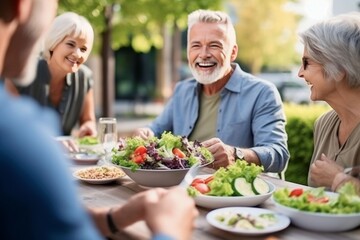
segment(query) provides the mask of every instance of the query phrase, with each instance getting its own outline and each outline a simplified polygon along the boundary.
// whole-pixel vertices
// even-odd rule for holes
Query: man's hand
[[[234,163],[235,159],[234,154],[234,147],[227,145],[224,143],[218,138],[212,138],[203,142],[202,141],[202,145],[208,149],[213,155],[214,159],[213,168],[217,169],[221,167],[225,167],[233,163]]]
[[[154,132],[149,128],[139,128],[135,130],[133,135],[136,136],[138,136],[142,138],[143,139],[149,139],[147,138],[152,137],[154,136]]]

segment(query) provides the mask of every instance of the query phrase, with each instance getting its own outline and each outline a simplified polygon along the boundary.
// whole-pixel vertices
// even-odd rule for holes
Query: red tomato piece
[[[178,148],[174,148],[172,151],[174,155],[175,155],[180,158],[185,158],[186,156],[184,152],[183,152]]]
[[[139,146],[135,149],[134,154],[135,155],[141,155],[147,153],[147,150],[145,146]]]
[[[200,183],[205,183],[204,179],[198,178],[196,178],[192,181],[191,186],[194,186]]]
[[[329,198],[326,196],[318,198],[316,200],[317,203],[325,203],[329,202]]]
[[[289,196],[292,197],[298,197],[302,195],[303,193],[303,189],[301,188],[298,188],[294,189],[291,191]]]
[[[134,151],[133,156],[132,154],[132,159],[135,163],[140,164],[141,164],[146,160],[146,156],[147,150],[145,146],[138,146]]]
[[[142,164],[145,160],[147,158],[143,156],[145,155],[135,155],[135,157],[134,155],[132,159],[135,163],[140,164]]]
[[[212,175],[208,177],[203,181],[207,184],[210,183],[214,178],[214,176]]]
[[[194,188],[198,190],[201,194],[205,194],[209,192],[210,190],[209,186],[207,184],[203,183],[199,183],[195,185]]]
[[[329,198],[326,196],[320,197],[316,197],[310,194],[307,197],[308,202],[317,203],[325,203],[329,202]]]

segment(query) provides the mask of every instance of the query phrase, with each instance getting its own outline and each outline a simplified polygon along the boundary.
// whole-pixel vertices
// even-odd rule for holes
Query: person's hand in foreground
[[[186,190],[179,187],[177,187],[170,190],[167,194],[163,194],[160,198],[158,202],[153,201],[149,203],[146,207],[145,221],[153,234],[165,234],[179,240],[184,240],[191,239],[191,235],[194,225],[194,221],[198,215],[198,210],[196,209],[194,200],[190,197],[188,195]]]
[[[342,173],[344,169],[333,160],[327,158],[325,154],[322,154],[320,158],[320,159],[314,161],[314,163],[310,166],[310,170],[309,172],[311,181],[316,185],[314,186],[322,187],[331,188],[333,181],[335,177],[338,173]]]
[[[75,141],[73,139],[70,139],[66,140],[59,140],[59,141],[62,145],[64,147],[65,151],[73,153],[75,152],[79,152],[79,148]]]
[[[78,137],[92,136],[96,136],[97,135],[96,124],[94,121],[89,120],[89,121],[84,122],[80,127],[78,133]]]
[[[157,188],[142,192],[130,198],[128,202],[124,205],[113,209],[112,216],[118,229],[122,229],[140,220],[144,220],[153,234],[165,234],[180,240],[181,239],[190,239],[195,219],[198,215],[198,210],[196,209],[194,200],[188,196],[186,189],[176,187],[168,190]]]
[[[136,136],[138,136],[142,138],[143,139],[149,139],[147,138],[152,137],[154,136],[154,132],[149,128],[146,127],[142,128],[138,128],[135,130],[133,135]]]

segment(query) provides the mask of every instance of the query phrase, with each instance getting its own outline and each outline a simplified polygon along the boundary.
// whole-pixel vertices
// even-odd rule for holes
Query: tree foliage
[[[160,48],[163,46],[162,28],[165,25],[173,29],[175,25],[181,29],[185,29],[187,24],[187,14],[199,8],[210,9],[220,9],[222,5],[223,0],[199,0],[195,1],[191,0],[89,0],[85,1],[81,0],[64,0],[59,2],[59,13],[66,11],[72,11],[84,16],[90,21],[95,30],[96,36],[94,52],[97,52],[101,43],[100,34],[104,31],[105,25],[105,20],[104,13],[106,6],[113,6],[114,14],[112,21],[112,38],[111,47],[115,50],[123,46],[132,46],[134,50],[142,52],[148,52],[151,47]]]
[[[237,38],[239,49],[238,60],[248,66],[252,73],[257,73],[261,71],[263,67],[279,69],[290,69],[294,63],[300,59],[296,50],[296,46],[297,36],[296,31],[300,16],[286,9],[286,4],[290,2],[287,0],[273,0],[269,1],[257,0],[230,0],[230,3],[236,11],[237,19],[235,26],[237,34]]]

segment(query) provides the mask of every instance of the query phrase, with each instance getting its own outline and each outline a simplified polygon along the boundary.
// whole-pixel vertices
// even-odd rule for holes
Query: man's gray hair
[[[189,38],[189,34],[190,30],[194,24],[199,23],[217,23],[226,25],[227,32],[228,34],[227,35],[231,44],[236,44],[236,36],[234,27],[228,14],[225,13],[220,11],[206,10],[199,9],[189,14],[188,19],[188,40]]]

